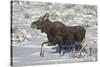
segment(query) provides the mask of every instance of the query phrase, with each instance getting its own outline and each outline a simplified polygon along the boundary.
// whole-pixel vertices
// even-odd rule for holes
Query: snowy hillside
[[[64,4],[58,3],[41,2],[27,1],[13,1],[12,6],[13,6],[12,13],[13,13],[12,20],[13,21],[12,28],[12,39],[13,45],[12,43],[13,49],[13,60],[14,66],[20,66],[31,65],[48,64],[68,63],[76,62],[91,61],[96,61],[97,59],[97,6],[95,5],[86,5],[72,4],[68,4],[62,3]],[[87,35],[86,35],[88,43],[87,49],[89,52],[89,48],[92,48],[92,56],[79,58],[74,58],[72,57],[72,53],[66,52],[64,58],[59,57],[59,53],[55,53],[56,49],[57,46],[53,46],[49,48],[45,48],[46,52],[46,56],[43,58],[39,56],[40,48],[40,44],[45,41],[47,40],[46,35],[45,33],[41,33],[40,31],[36,29],[32,29],[30,26],[31,23],[39,18],[39,17],[44,15],[45,13],[49,13],[50,15],[49,19],[52,21],[53,21],[57,20],[62,22],[63,23],[67,26],[75,26],[80,25],[85,27],[87,31]]]

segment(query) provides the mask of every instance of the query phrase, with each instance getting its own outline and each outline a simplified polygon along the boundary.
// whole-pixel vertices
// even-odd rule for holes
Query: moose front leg
[[[56,36],[58,44],[59,50],[60,57],[61,56],[65,55],[64,54],[64,46],[62,37],[58,36]]]
[[[50,42],[48,41],[44,42],[41,44],[40,56],[44,56],[44,52],[43,48],[44,44],[46,44]]]
[[[63,45],[59,45],[59,52],[60,56],[63,56],[64,54],[64,46]]]

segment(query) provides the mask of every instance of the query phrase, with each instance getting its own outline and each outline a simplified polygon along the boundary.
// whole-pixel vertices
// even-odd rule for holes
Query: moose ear
[[[49,13],[46,13],[43,17],[43,19],[48,19],[49,17]]]
[[[43,17],[40,16],[39,19],[39,21],[43,20]]]
[[[44,17],[44,20],[50,18],[48,17]]]

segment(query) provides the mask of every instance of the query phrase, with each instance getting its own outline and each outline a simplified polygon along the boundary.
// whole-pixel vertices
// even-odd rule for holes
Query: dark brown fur
[[[47,43],[48,43],[49,46],[52,45],[58,44],[59,48],[59,52],[61,56],[65,54],[63,53],[64,47],[64,43],[68,41],[69,42],[71,43],[76,42],[82,42],[85,37],[85,35],[86,31],[84,27],[80,26],[67,26],[62,23],[58,21],[55,21],[53,22],[48,19],[48,14],[47,14],[38,20],[33,22],[31,25],[32,28],[36,27],[36,28],[41,30],[41,32],[45,32],[47,35],[48,41],[43,43],[41,46],[42,46],[41,49],[40,55],[43,55],[43,50],[42,49],[44,44]]]

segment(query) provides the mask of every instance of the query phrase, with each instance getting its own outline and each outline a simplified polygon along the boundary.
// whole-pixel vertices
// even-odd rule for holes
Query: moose
[[[86,33],[86,29],[84,27],[80,26],[68,26],[59,21],[53,21],[53,22],[49,20],[49,13],[47,13],[42,17],[40,17],[37,21],[33,21],[31,25],[31,28],[35,28],[40,29],[42,33],[43,33],[43,32],[47,34],[48,41],[42,43],[41,46],[40,56],[44,56],[43,46],[46,44],[49,46],[56,45],[57,43],[59,50],[60,57],[61,56],[65,55],[64,54],[64,49],[65,43],[64,45],[65,41],[67,43],[73,44],[73,46],[75,42],[79,42],[81,47],[78,51],[79,52],[80,52],[87,46],[85,37]]]

